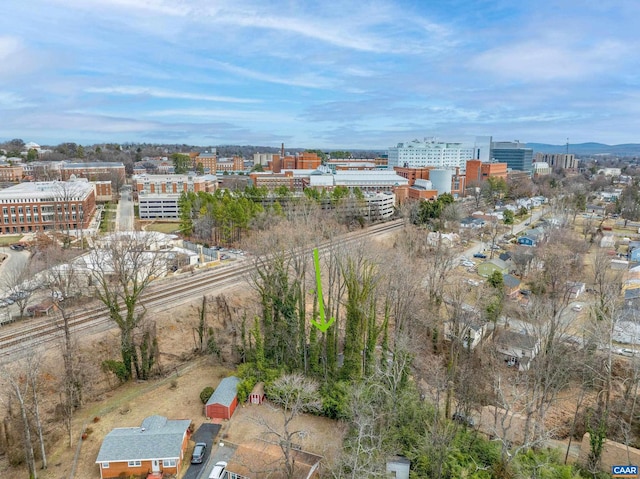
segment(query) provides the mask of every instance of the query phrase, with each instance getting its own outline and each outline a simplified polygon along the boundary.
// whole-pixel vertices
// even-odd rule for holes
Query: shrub
[[[213,387],[207,386],[202,390],[200,394],[200,398],[203,404],[206,404],[209,399],[215,391]]]
[[[237,394],[238,402],[242,403],[246,402],[257,381],[255,377],[250,376],[242,380],[238,385],[237,390]]]
[[[112,360],[106,360],[102,362],[102,367],[104,371],[108,371],[113,373],[121,382],[126,382],[129,376],[127,369],[122,361]]]

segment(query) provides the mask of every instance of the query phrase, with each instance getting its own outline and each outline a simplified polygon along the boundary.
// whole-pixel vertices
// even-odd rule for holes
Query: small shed
[[[205,405],[205,415],[207,418],[224,419],[230,419],[238,403],[237,394],[237,389],[240,379],[234,376],[231,376],[223,379]]]
[[[254,387],[251,392],[248,399],[249,403],[254,404],[262,404],[265,399],[264,386],[264,382],[258,382]]]

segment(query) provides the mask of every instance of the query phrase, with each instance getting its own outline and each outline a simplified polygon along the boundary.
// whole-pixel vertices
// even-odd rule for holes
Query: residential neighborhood
[[[196,360],[233,369],[187,400],[189,407],[142,408],[139,423],[122,416],[113,421],[96,416],[102,435],[84,425],[79,451],[96,450],[86,463],[95,477],[196,478],[324,477],[340,464],[339,450],[318,449],[311,438],[327,425],[311,423],[294,433],[289,425],[329,406],[304,395],[318,384],[271,368],[280,363],[297,370],[299,347],[284,338],[303,334],[310,349],[312,325],[302,330],[283,323],[279,331],[269,324],[284,317],[281,302],[266,294],[270,265],[279,255],[270,245],[275,238],[256,243],[250,238],[265,234],[238,216],[219,217],[217,211],[235,204],[249,217],[275,214],[274,206],[292,215],[303,201],[350,231],[390,231],[396,245],[383,256],[422,243],[416,254],[425,267],[421,284],[423,303],[435,318],[427,321],[408,315],[424,333],[443,335],[428,348],[416,344],[417,360],[409,373],[420,390],[429,391],[429,379],[417,380],[426,357],[438,361],[453,353],[462,361],[452,379],[478,361],[493,365],[487,373],[502,392],[484,406],[462,390],[452,395],[453,421],[498,442],[503,452],[541,437],[558,437],[543,410],[519,408],[500,381],[560,373],[566,359],[590,350],[619,364],[634,360],[639,339],[635,299],[640,288],[637,276],[638,228],[621,204],[630,186],[616,186],[612,196],[589,188],[600,177],[573,160],[565,170],[532,170],[530,178],[506,164],[469,160],[448,165],[447,176],[432,166],[393,166],[395,151],[379,154],[375,161],[349,160],[358,169],[340,170],[347,162],[331,159],[331,153],[286,153],[283,145],[278,153],[234,161],[235,168],[219,170],[216,152],[193,152],[169,154],[162,159],[142,160],[148,170],[128,173],[124,162],[63,161],[53,170],[61,176],[40,182],[25,174],[3,189],[8,258],[21,254],[27,261],[16,271],[3,264],[3,328],[29,329],[29,321],[70,321],[88,300],[108,306],[122,300],[134,309],[114,310],[105,317],[123,336],[131,324],[136,333],[129,362],[110,359],[101,364],[108,378],[181,382],[176,374],[163,377],[158,368],[168,337],[193,343],[187,362],[175,362],[176,369]],[[337,377],[355,379],[366,370],[378,371],[375,362],[347,373],[354,365],[346,331],[332,369]],[[168,311],[180,303],[191,324],[189,333],[170,315],[141,321],[135,307],[158,311],[158,304]],[[226,270],[242,290],[242,300],[205,293]],[[397,448],[379,466],[402,476],[417,466]],[[257,299],[263,306],[258,327],[238,315]],[[583,187],[572,193],[548,188],[556,176]],[[509,425],[516,417],[539,425],[515,436]],[[600,314],[610,314],[612,327],[608,339],[593,321]],[[319,351],[303,360],[327,368],[331,357]],[[414,159],[418,150],[453,146],[430,142],[409,144]],[[569,454],[577,464],[589,441],[576,436],[578,450]],[[290,234],[287,243],[306,241],[303,230]],[[343,271],[346,300],[352,296],[348,270]],[[601,301],[620,302],[621,307],[602,312]],[[568,394],[566,382],[553,383],[557,395]],[[367,357],[373,360],[384,343],[377,340]],[[393,275],[393,263],[375,262],[375,269],[391,268],[386,275]],[[531,196],[513,197],[526,181]],[[387,352],[393,368],[403,349]],[[242,280],[242,271],[261,271],[256,278]],[[159,291],[146,300],[137,299],[150,287]],[[348,309],[333,312],[353,322]],[[338,413],[323,412],[324,420],[335,421]],[[158,175],[154,165],[172,165]],[[475,178],[469,187],[464,180],[470,173]],[[293,275],[295,270],[283,269],[280,274]],[[556,408],[552,396],[545,407]],[[350,441],[340,433],[338,444]],[[110,185],[105,196],[101,185]]]

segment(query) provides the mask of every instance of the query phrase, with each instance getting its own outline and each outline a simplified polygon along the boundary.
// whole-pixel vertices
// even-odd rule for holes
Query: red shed
[[[237,386],[240,381],[240,379],[234,376],[231,376],[223,379],[205,405],[205,415],[207,418],[226,419],[230,419],[238,403],[237,394]]]
[[[264,382],[258,382],[254,387],[249,396],[249,403],[254,404],[262,404],[265,399],[264,386]]]

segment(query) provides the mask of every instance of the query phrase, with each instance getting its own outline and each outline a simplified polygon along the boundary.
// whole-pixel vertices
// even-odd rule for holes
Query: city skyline
[[[637,143],[640,122],[638,42],[631,24],[640,14],[640,5],[630,1],[586,5],[573,0],[559,2],[459,1],[441,2],[395,1],[347,2],[156,0],[7,0],[0,24],[0,141],[17,137],[43,144],[71,141],[83,144],[106,142],[279,145],[283,142],[291,147],[384,149],[407,140],[435,136],[444,140],[485,135],[501,140],[561,144],[593,141],[610,144]]]

